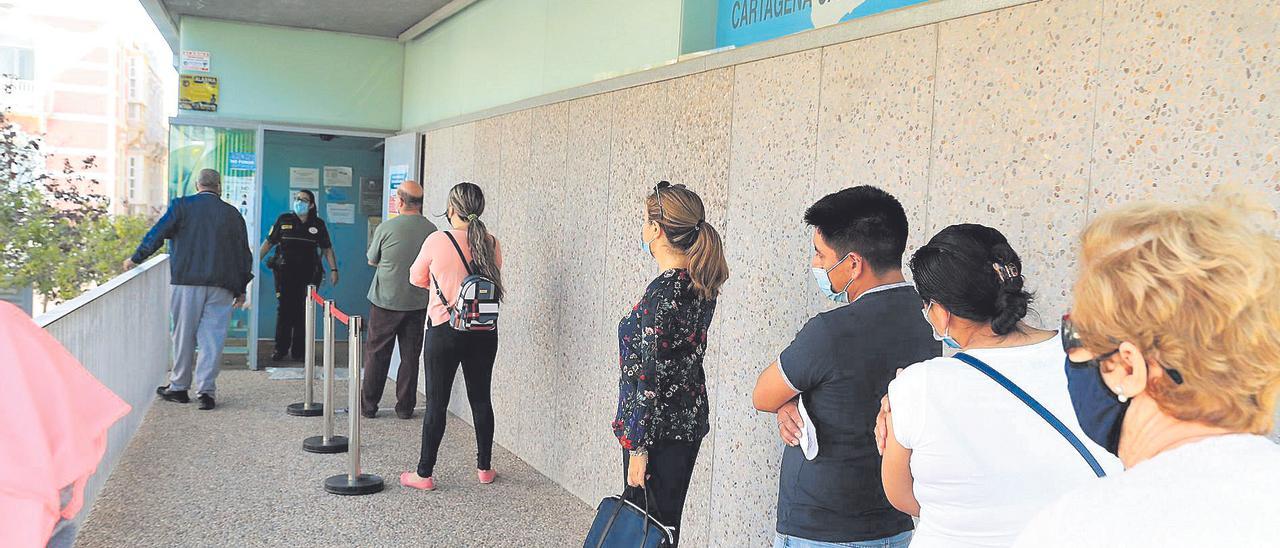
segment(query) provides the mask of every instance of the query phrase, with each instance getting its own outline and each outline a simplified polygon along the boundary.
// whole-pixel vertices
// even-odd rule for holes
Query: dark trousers
[[[398,340],[401,360],[396,377],[396,411],[402,415],[412,413],[416,403],[418,372],[423,344],[426,309],[407,311],[395,311],[371,305],[369,315],[368,334],[365,346],[365,373],[362,398],[362,410],[368,414],[376,411],[384,390],[393,350]]]
[[[275,354],[280,355],[290,354],[294,359],[300,360],[304,357],[305,345],[313,342],[314,334],[305,333],[305,310],[308,284],[313,283],[310,276],[283,271],[277,271],[276,286],[278,301],[275,341]]]
[[[666,526],[674,528],[675,547],[679,544],[680,526],[684,505],[701,441],[692,442],[678,441],[657,441],[649,448],[646,473],[648,477],[645,489],[629,487],[626,482],[630,456],[629,451],[623,450],[623,497],[642,509],[646,508],[647,494],[649,514]]]
[[[417,471],[419,476],[428,477],[432,475],[438,451],[445,429],[447,411],[453,383],[459,364],[462,369],[476,433],[477,447],[477,469],[490,470],[494,431],[494,418],[490,394],[492,372],[499,340],[496,332],[476,333],[458,331],[444,324],[427,328],[424,344],[424,369],[427,397],[420,456]]]

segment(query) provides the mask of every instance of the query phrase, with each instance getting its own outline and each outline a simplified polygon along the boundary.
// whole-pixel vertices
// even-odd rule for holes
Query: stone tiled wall
[[[459,180],[472,180],[488,192],[486,219],[503,243],[508,296],[494,386],[498,441],[590,504],[620,488],[620,453],[608,427],[616,407],[616,324],[655,273],[653,262],[639,251],[640,200],[659,178],[688,184],[705,198],[711,222],[724,234],[732,272],[717,314],[706,364],[712,398],[712,433],[704,442],[686,509],[685,536],[689,545],[763,546],[772,535],[780,448],[772,417],[752,411],[749,394],[759,370],[771,362],[806,318],[825,307],[808,275],[809,236],[799,217],[805,207],[824,194],[855,184],[879,184],[904,202],[912,227],[908,253],[949,223],[978,222],[1002,229],[1023,256],[1030,285],[1039,293],[1033,322],[1053,327],[1069,300],[1077,235],[1091,216],[1111,205],[1145,197],[1181,198],[1205,193],[1217,183],[1238,182],[1261,190],[1280,206],[1280,78],[1274,64],[1280,49],[1280,7],[1268,0],[1209,2],[1161,0],[1046,0],[1026,5],[527,110],[431,132],[425,138],[429,213],[441,213],[448,188]],[[470,418],[461,384],[451,408]]]

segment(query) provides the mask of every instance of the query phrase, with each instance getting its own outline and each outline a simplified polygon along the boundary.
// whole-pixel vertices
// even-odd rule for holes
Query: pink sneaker
[[[406,487],[427,491],[431,491],[435,490],[434,481],[433,477],[419,478],[415,472],[403,472],[400,477],[400,484]]]
[[[478,479],[481,484],[490,484],[494,482],[497,475],[495,470],[489,469],[491,470],[478,470],[477,473]]]

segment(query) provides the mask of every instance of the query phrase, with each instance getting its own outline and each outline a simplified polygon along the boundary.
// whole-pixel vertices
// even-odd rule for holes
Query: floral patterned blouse
[[[707,392],[703,367],[708,331],[717,301],[702,299],[697,293],[686,269],[672,269],[663,272],[650,283],[642,299],[619,324],[619,347],[620,375],[618,408],[612,427],[623,449],[636,450],[649,447],[658,440],[697,441],[709,431]]]

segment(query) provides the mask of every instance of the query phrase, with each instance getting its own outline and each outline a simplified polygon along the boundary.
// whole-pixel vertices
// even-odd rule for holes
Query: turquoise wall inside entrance
[[[277,217],[288,210],[292,194],[289,183],[291,167],[323,169],[325,165],[352,167],[353,186],[326,188],[323,181],[319,190],[311,189],[316,195],[320,218],[324,220],[330,233],[340,272],[340,280],[336,288],[328,284],[328,277],[320,288],[321,294],[336,301],[338,308],[349,314],[367,317],[369,304],[366,295],[375,269],[367,264],[366,253],[368,242],[368,216],[361,214],[359,179],[363,177],[381,180],[383,159],[381,139],[337,136],[327,142],[313,134],[266,131],[264,137],[262,175],[262,225],[257,236],[257,246],[263,242]],[[273,339],[276,325],[277,301],[274,291],[275,280],[270,270],[263,267],[261,282],[258,286],[258,338]],[[326,211],[329,203],[351,203],[357,208],[354,224],[334,223]],[[346,338],[346,329],[340,326],[336,333],[341,340]]]

